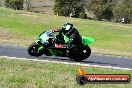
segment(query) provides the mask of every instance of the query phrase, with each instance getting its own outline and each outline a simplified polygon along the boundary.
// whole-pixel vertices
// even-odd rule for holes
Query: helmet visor
[[[65,28],[65,30],[70,30],[71,26],[72,25],[67,25]]]

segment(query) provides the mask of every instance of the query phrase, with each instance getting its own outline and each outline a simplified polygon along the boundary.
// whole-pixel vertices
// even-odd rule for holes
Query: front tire
[[[28,50],[27,50],[29,55],[34,56],[38,56],[36,57],[43,55],[43,50],[39,51],[38,50],[41,46],[40,45],[36,43],[32,43],[28,48]]]

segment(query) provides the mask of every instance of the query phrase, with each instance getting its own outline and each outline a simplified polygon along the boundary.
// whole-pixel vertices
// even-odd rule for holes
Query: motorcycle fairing
[[[86,45],[90,44],[94,42],[94,39],[90,37],[88,37],[82,36],[82,42],[85,46]]]

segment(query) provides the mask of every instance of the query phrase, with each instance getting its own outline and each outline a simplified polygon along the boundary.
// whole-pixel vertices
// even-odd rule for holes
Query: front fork
[[[36,41],[37,44],[41,46],[38,48],[38,53],[44,49],[44,45],[39,41]]]
[[[44,49],[44,47],[42,46],[38,48],[38,53]]]

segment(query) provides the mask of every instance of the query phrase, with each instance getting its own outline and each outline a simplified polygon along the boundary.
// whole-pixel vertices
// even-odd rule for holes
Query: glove
[[[55,32],[57,31],[57,29],[53,29],[50,31]]]

